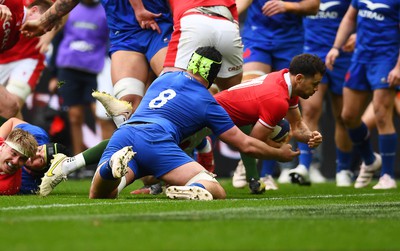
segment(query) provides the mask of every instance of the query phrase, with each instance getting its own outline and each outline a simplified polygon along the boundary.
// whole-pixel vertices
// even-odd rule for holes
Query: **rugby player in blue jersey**
[[[340,53],[340,49],[350,35],[356,31],[357,35],[356,46],[346,78],[343,91],[343,109],[341,115],[353,143],[361,155],[363,162],[360,168],[360,172],[355,183],[355,188],[362,188],[369,185],[375,172],[381,169],[379,182],[372,189],[393,189],[397,187],[394,177],[394,169],[398,139],[393,122],[393,113],[396,90],[400,85],[400,60],[399,56],[400,40],[400,2],[396,0],[352,0],[351,4],[340,24],[335,41],[326,58],[326,64],[329,69],[333,69],[337,65],[336,59]],[[361,118],[369,102],[371,94],[374,108],[376,122],[378,131],[379,153],[374,153],[370,142],[369,131]]]
[[[304,122],[313,130],[318,130],[318,125],[323,109],[323,101],[326,93],[329,92],[335,125],[336,163],[336,184],[340,187],[347,187],[352,185],[352,173],[350,169],[352,162],[352,144],[340,115],[342,108],[342,92],[345,75],[349,67],[352,54],[349,50],[351,51],[354,45],[355,33],[340,50],[340,57],[337,58],[335,66],[333,70],[327,70],[324,76],[317,92],[308,99],[301,99],[300,101]],[[339,25],[347,10],[350,4],[351,0],[342,0],[338,1],[328,0],[321,0],[318,15],[311,15],[304,17],[303,21],[305,34],[304,52],[314,54],[324,60],[334,42]],[[299,159],[299,164],[296,168],[291,170],[291,174],[296,174],[302,176],[304,180],[308,180],[312,171],[310,167],[313,157],[314,151],[302,142],[298,142],[298,146],[301,152]]]
[[[128,185],[135,180],[148,175],[152,175],[170,185],[165,192],[168,197],[174,199],[195,199],[200,200],[223,199],[226,195],[224,190],[215,178],[213,174],[205,170],[200,164],[196,162],[178,146],[181,141],[204,127],[208,127],[223,141],[254,157],[263,158],[274,158],[285,161],[291,160],[300,153],[292,150],[290,144],[285,144],[280,148],[274,148],[261,141],[250,137],[241,132],[234,124],[227,113],[216,101],[207,89],[211,86],[221,66],[222,55],[213,47],[200,47],[193,54],[189,63],[187,72],[182,71],[165,73],[155,80],[147,91],[141,103],[134,113],[112,136],[103,154],[93,180],[90,191],[89,198],[115,198],[118,193],[118,187],[121,177],[125,176]]]

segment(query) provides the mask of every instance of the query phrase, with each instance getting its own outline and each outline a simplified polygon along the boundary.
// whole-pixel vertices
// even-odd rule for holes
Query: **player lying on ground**
[[[0,126],[0,139],[1,145],[0,158],[4,159],[3,165],[10,167],[3,169],[0,174],[0,194],[4,195],[25,194],[34,194],[38,191],[41,180],[44,174],[49,168],[53,154],[62,153],[66,153],[66,149],[63,145],[55,143],[50,143],[48,134],[42,128],[28,123],[17,118],[11,118]],[[20,139],[14,139],[14,141],[8,142],[9,137],[13,138],[16,130],[22,130],[23,132],[18,133]],[[15,150],[11,159],[8,155],[10,147]],[[19,156],[19,160],[15,159]],[[27,156],[30,158],[25,158]]]

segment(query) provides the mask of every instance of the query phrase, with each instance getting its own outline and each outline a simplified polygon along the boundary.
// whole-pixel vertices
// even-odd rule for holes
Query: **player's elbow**
[[[241,142],[237,147],[239,152],[240,152],[247,155],[253,155],[254,153],[254,147],[252,143],[252,142],[249,137],[246,137],[245,139],[241,141]]]
[[[319,6],[317,5],[315,6],[314,6],[311,8],[309,13],[307,14],[311,15],[315,15],[318,14],[319,8]]]
[[[310,3],[308,6],[306,15],[316,15],[319,11],[319,9],[320,1],[315,0],[311,2]]]

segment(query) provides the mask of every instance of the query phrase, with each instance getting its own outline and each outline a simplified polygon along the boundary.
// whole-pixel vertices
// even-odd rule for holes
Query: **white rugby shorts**
[[[200,13],[192,13],[184,15],[179,22],[175,24],[174,29],[168,49],[164,66],[169,67],[177,67],[185,70],[192,54],[198,47],[205,46],[214,46],[222,54],[223,58],[220,72],[217,77],[226,78],[234,76],[242,72],[243,60],[242,56],[243,52],[243,47],[238,24],[227,19],[220,17],[207,15]]]

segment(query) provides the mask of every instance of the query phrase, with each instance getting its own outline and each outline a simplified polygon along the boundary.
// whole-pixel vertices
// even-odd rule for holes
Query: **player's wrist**
[[[332,49],[336,49],[334,50],[340,51],[340,48],[337,46],[332,46],[331,50]]]

